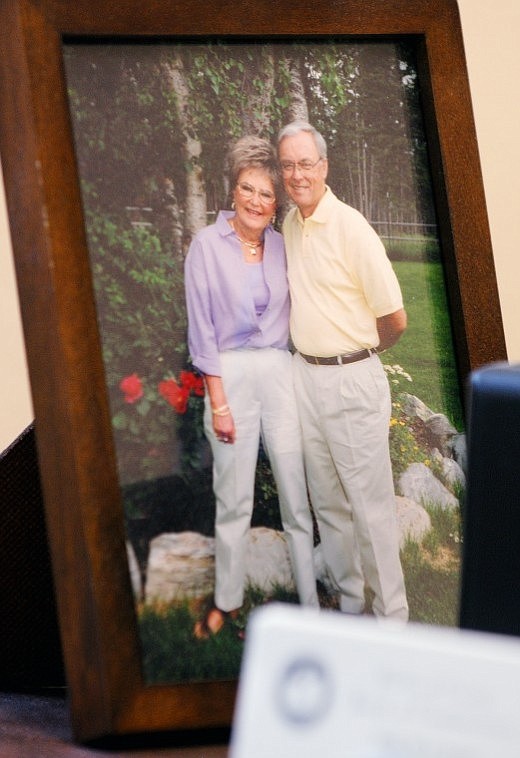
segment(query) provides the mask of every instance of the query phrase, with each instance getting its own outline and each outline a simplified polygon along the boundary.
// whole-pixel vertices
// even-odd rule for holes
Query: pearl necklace
[[[233,221],[230,221],[230,224],[236,236],[240,243],[249,248],[252,255],[256,255],[258,250],[255,250],[263,245],[263,239],[255,242],[245,240],[239,236],[237,232]]]

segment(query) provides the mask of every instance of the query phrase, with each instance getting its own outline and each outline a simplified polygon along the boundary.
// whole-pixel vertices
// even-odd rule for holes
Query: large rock
[[[424,422],[428,421],[434,414],[426,404],[414,395],[407,393],[402,393],[401,399],[401,403],[403,411],[409,418],[417,418]]]
[[[431,528],[431,520],[429,515],[425,509],[416,502],[406,497],[396,496],[396,506],[400,548],[402,549],[407,539],[420,543],[425,535]]]
[[[246,583],[258,588],[268,593],[278,586],[294,591],[294,583],[287,544],[283,532],[263,527],[257,527],[250,530],[249,535],[246,568]]]
[[[415,396],[408,393],[402,393],[401,403],[403,411],[410,419],[419,419],[422,423],[430,441],[431,447],[436,447],[446,456],[452,456],[454,441],[460,435],[444,414],[433,412],[425,403]]]
[[[159,601],[178,601],[188,598],[204,597],[214,591],[214,539],[195,532],[161,534],[153,539],[150,544],[145,591],[145,601],[149,603]]]
[[[398,488],[400,495],[423,505],[436,505],[442,508],[457,508],[459,505],[457,498],[437,479],[429,468],[424,463],[412,463],[401,476],[398,483]]]
[[[432,447],[437,447],[443,455],[450,455],[453,444],[453,440],[458,433],[444,414],[436,413],[430,416],[425,422],[425,426],[427,430],[429,437],[432,442]]]
[[[149,603],[160,601],[168,602],[203,597],[212,594],[214,590],[214,562],[215,548],[214,539],[194,532],[163,534],[153,539],[150,544],[145,591],[145,601]],[[246,583],[258,588],[267,593],[277,586],[294,591],[294,584],[286,541],[282,532],[262,527],[249,530],[246,569]]]
[[[442,455],[438,449],[434,449],[432,452],[432,458],[439,466],[441,473],[441,479],[450,491],[453,491],[455,487],[459,487],[464,488],[466,480],[464,472],[459,464],[452,458],[442,456]]]

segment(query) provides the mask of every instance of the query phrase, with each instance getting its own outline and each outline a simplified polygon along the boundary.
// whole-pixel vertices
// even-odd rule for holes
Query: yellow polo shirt
[[[394,312],[404,307],[400,287],[381,240],[365,218],[358,211],[342,202],[327,187],[326,192],[312,215],[304,220],[298,208],[291,209],[285,218],[283,232],[286,249],[291,300],[291,337],[297,350],[310,355],[326,357],[348,353],[377,346],[379,342],[375,319]]]

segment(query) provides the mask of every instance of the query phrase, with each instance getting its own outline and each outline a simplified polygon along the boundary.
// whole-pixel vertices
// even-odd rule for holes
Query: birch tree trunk
[[[309,121],[309,115],[308,105],[301,73],[301,61],[299,57],[287,57],[282,60],[282,65],[285,70],[288,77],[288,84],[290,103],[287,113],[288,116],[287,121],[300,120]]]
[[[168,58],[163,61],[163,69],[169,86],[174,97],[174,101],[177,107],[179,122],[181,126],[184,140],[183,149],[183,161],[186,173],[186,194],[184,228],[184,252],[186,251],[192,238],[197,231],[207,224],[207,202],[202,168],[200,162],[202,147],[201,142],[191,129],[189,110],[189,91],[183,63],[180,52],[176,52],[174,58]]]
[[[250,87],[247,96],[247,105],[243,114],[244,134],[264,135],[268,133],[270,124],[270,108],[272,95],[275,83],[275,63],[272,49],[268,44],[260,52],[258,60],[258,71],[257,76],[262,77],[262,87]]]

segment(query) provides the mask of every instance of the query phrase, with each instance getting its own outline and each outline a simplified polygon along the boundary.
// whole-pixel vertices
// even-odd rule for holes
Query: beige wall
[[[480,154],[492,240],[509,361],[520,361],[520,186],[520,58],[518,54],[518,38],[520,30],[520,0],[459,0],[459,4]]]
[[[12,441],[33,419],[32,409],[27,372],[23,339],[15,281],[2,177],[0,173],[0,383],[0,452],[4,450]]]
[[[520,282],[520,150],[519,127],[520,57],[517,53],[520,24],[520,0],[459,0],[463,31],[484,180],[505,332],[510,360],[520,361],[520,304],[518,294]],[[32,420],[32,410],[12,264],[3,190],[0,185],[0,349],[1,359],[0,382],[0,450],[4,449]]]

